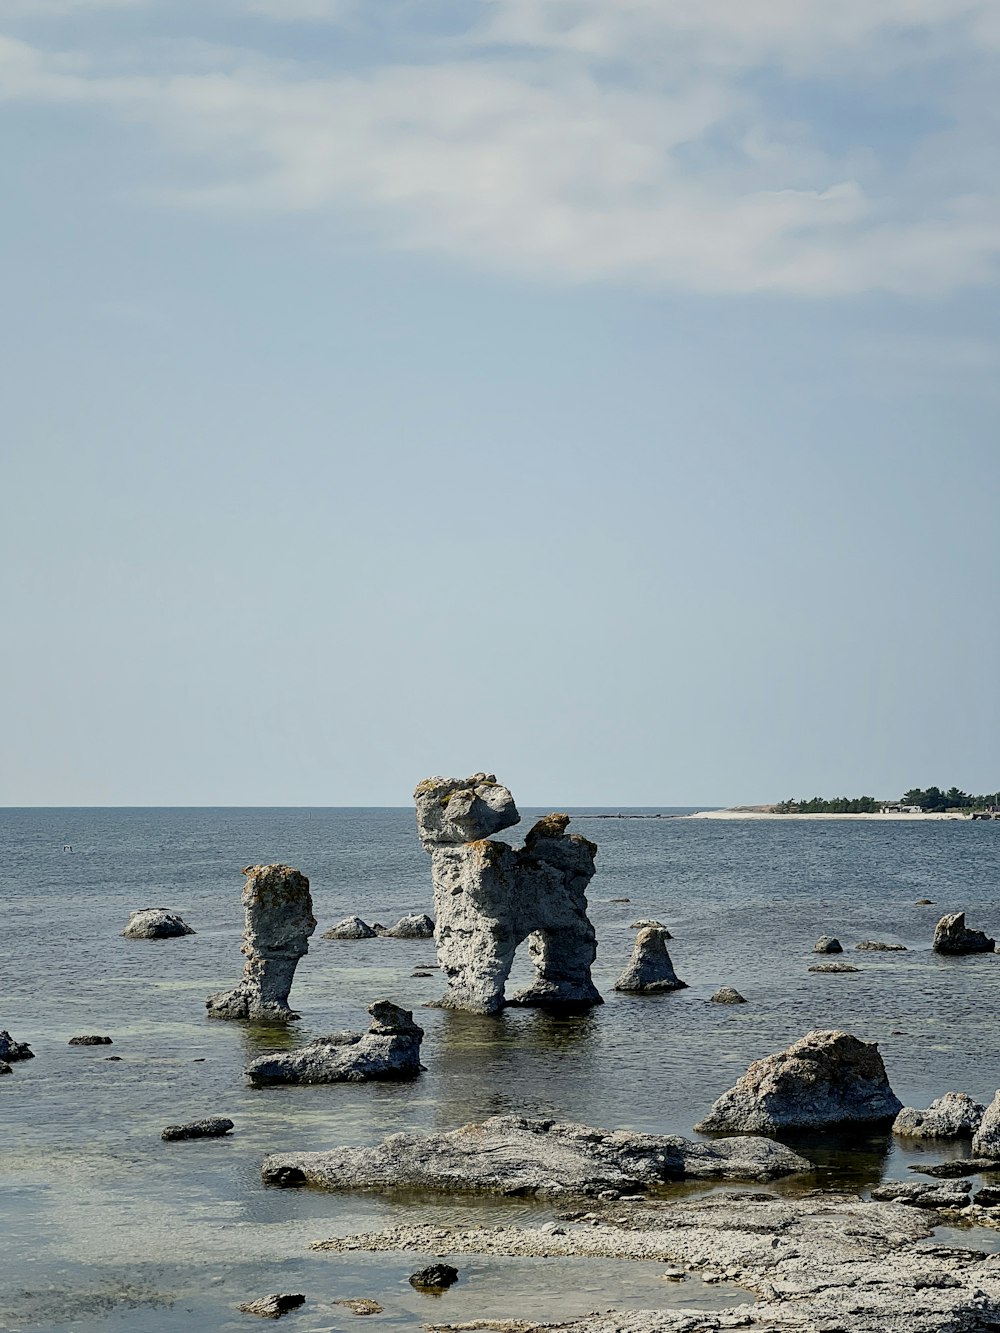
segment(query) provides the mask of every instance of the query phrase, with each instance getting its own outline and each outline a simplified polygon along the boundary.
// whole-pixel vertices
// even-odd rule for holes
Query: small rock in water
[[[166,1126],[161,1133],[161,1139],[171,1141],[207,1137],[220,1137],[229,1133],[234,1127],[234,1122],[230,1119],[222,1117],[214,1117],[198,1121]]]
[[[428,971],[416,971],[411,974],[411,978],[418,979],[433,979],[433,973]]]
[[[13,1062],[36,1058],[27,1043],[18,1042],[13,1039],[8,1031],[2,1030],[0,1034],[0,1060],[7,1062]]]
[[[342,920],[321,935],[323,939],[336,940],[351,940],[376,938],[376,931],[368,925],[358,916],[351,916]]]
[[[69,1039],[68,1045],[86,1046],[107,1045],[112,1044],[112,1040],[109,1036],[91,1035],[81,1035]]]
[[[0,1075],[13,1073],[11,1065],[3,1061],[0,1061]]]
[[[860,971],[859,967],[843,962],[833,962],[815,964],[809,967],[808,971],[812,973],[856,973]]]
[[[149,908],[132,912],[122,933],[125,938],[136,939],[161,939],[178,937],[196,933],[193,929],[186,924],[180,916],[163,908]]]
[[[305,1294],[277,1293],[266,1296],[245,1304],[241,1304],[238,1308],[242,1312],[266,1318],[277,1319],[288,1312],[297,1308],[305,1302]]]
[[[964,1093],[949,1092],[931,1103],[927,1110],[904,1107],[897,1116],[892,1127],[894,1134],[917,1139],[949,1139],[973,1136],[982,1122],[986,1108]]]
[[[611,898],[608,902],[617,904],[622,903],[629,903],[631,898],[625,897]]]
[[[678,979],[665,944],[669,934],[661,927],[644,927],[637,935],[632,955],[625,969],[616,982],[614,987],[617,991],[648,994],[672,991],[686,987],[686,983]]]
[[[971,1180],[963,1179],[941,1184],[922,1182],[887,1182],[871,1190],[871,1199],[879,1201],[891,1201],[921,1208],[964,1208],[968,1206],[972,1185]]]
[[[843,949],[839,940],[834,937],[824,936],[817,940],[813,948],[814,953],[829,954],[842,953]]]
[[[942,1179],[952,1179],[987,1171],[1000,1170],[1000,1161],[990,1158],[965,1158],[955,1159],[929,1165],[913,1164],[908,1168],[912,1171]]]
[[[710,997],[711,1002],[722,1004],[743,1004],[747,1003],[746,999],[734,988],[729,986],[723,986]]]
[[[108,1057],[104,1057],[104,1062],[123,1062],[123,1057],[117,1055],[113,1055]]]
[[[418,1290],[437,1291],[442,1291],[449,1287],[457,1281],[459,1276],[458,1270],[450,1265],[441,1263],[432,1265],[410,1276],[409,1283]]]
[[[404,916],[390,929],[385,931],[386,937],[401,939],[426,939],[433,938],[434,932],[434,920],[426,914]]]
[[[915,905],[925,906],[926,905],[934,905],[933,900],[922,898],[915,901]]]
[[[318,1038],[294,1051],[262,1056],[253,1061],[245,1072],[253,1086],[284,1083],[297,1084],[314,1084],[414,1078],[421,1072],[420,1049],[423,1031],[413,1020],[412,1013],[382,999],[368,1007],[372,1020],[367,1033],[338,1032]]]
[[[346,1298],[333,1301],[334,1305],[344,1306],[357,1316],[366,1316],[383,1313],[385,1309],[378,1302],[370,1298]]]
[[[995,947],[995,940],[981,931],[969,929],[965,924],[965,912],[944,915],[936,925],[932,949],[939,954],[960,955],[975,953],[992,952]]]
[[[888,952],[907,951],[907,946],[902,945],[870,940],[866,940],[857,944],[854,948],[858,951]]]

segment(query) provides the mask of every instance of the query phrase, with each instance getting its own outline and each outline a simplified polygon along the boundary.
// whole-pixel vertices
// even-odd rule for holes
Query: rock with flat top
[[[112,1039],[108,1036],[90,1034],[77,1036],[70,1038],[68,1044],[74,1046],[92,1046],[113,1044]]]
[[[818,963],[811,966],[807,970],[811,973],[839,973],[843,974],[860,972],[860,970],[857,966],[841,961]]]
[[[433,938],[435,926],[433,919],[425,914],[412,914],[402,918],[392,927],[384,932],[387,937],[399,939],[412,939],[421,940]]]
[[[248,1303],[239,1305],[238,1309],[242,1312],[265,1318],[276,1319],[291,1311],[300,1307],[305,1301],[304,1293],[273,1293]]]
[[[671,991],[686,987],[686,983],[677,977],[665,944],[670,935],[661,928],[650,926],[639,930],[632,955],[625,969],[616,982],[614,987],[616,991],[651,994]]]
[[[202,1120],[167,1126],[161,1133],[161,1139],[168,1141],[175,1141],[211,1137],[221,1137],[230,1133],[234,1127],[234,1123],[231,1119],[223,1117],[210,1117]]]
[[[308,952],[308,940],[316,928],[308,878],[299,871],[284,864],[246,866],[242,901],[245,911],[245,927],[241,951],[246,957],[243,976],[235,990],[211,995],[205,1003],[210,1017],[284,1023],[300,1017],[289,1008],[288,998],[298,960]]]
[[[907,1182],[891,1181],[875,1187],[871,1192],[872,1199],[880,1202],[891,1201],[921,1208],[936,1209],[961,1209],[969,1206],[972,1187],[971,1179],[959,1179],[939,1183],[927,1182]]]
[[[813,948],[813,952],[823,954],[837,954],[843,952],[843,948],[839,940],[834,937],[824,936],[817,940]]]
[[[625,1194],[674,1181],[689,1179],[727,1179],[764,1181],[813,1169],[804,1158],[771,1139],[744,1137],[697,1143],[680,1137],[600,1130],[583,1125],[501,1115],[444,1134],[395,1134],[374,1147],[344,1147],[325,1152],[275,1154],[264,1159],[264,1183],[289,1186],[307,1184],[338,1191],[371,1189],[490,1193],[517,1196],[595,1195],[606,1189]]]
[[[965,924],[965,912],[944,915],[936,925],[933,943],[933,950],[938,953],[949,955],[961,955],[995,951],[995,940],[981,931],[967,928]]]
[[[0,1060],[11,1063],[35,1058],[34,1054],[27,1043],[15,1041],[7,1030],[1,1030],[0,1035]]]
[[[901,1109],[901,1101],[893,1094],[876,1044],[864,1042],[844,1031],[812,1031],[783,1051],[753,1062],[738,1083],[715,1102],[707,1117],[695,1128],[699,1131],[773,1133],[781,1130],[833,1125],[873,1125],[892,1121]]]
[[[879,952],[895,952],[908,951],[905,945],[872,940],[864,940],[855,945],[856,951]]]
[[[373,1019],[367,1033],[339,1032],[318,1038],[295,1051],[278,1053],[258,1058],[245,1071],[254,1087],[281,1084],[316,1084],[413,1078],[421,1072],[420,1051],[423,1030],[413,1022],[412,1013],[384,1000],[373,1003],[368,1009]]]
[[[322,934],[321,938],[332,940],[353,940],[375,938],[377,933],[358,916],[351,916],[342,920]]]
[[[900,1136],[919,1139],[950,1139],[973,1136],[978,1129],[982,1121],[986,1108],[966,1094],[957,1092],[950,1092],[934,1100],[928,1109],[904,1107],[897,1116],[892,1127],[893,1133]]]
[[[165,939],[194,934],[194,930],[184,922],[180,916],[164,908],[148,908],[132,912],[122,933],[125,938],[134,939]]]

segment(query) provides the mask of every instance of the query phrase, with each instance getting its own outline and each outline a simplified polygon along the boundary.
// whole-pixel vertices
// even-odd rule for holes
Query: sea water
[[[589,901],[600,944],[594,978],[607,1003],[576,1018],[515,1009],[491,1019],[422,1007],[442,992],[441,976],[412,976],[434,960],[433,941],[325,941],[320,933],[346,914],[389,925],[406,912],[431,911],[430,867],[406,809],[0,810],[0,1024],[37,1053],[0,1080],[0,1330],[237,1329],[247,1325],[235,1305],[271,1291],[303,1291],[308,1302],[288,1320],[301,1330],[356,1328],[356,1317],[336,1301],[366,1295],[386,1307],[365,1326],[410,1329],[429,1319],[556,1318],[612,1306],[704,1306],[736,1303],[743,1293],[698,1282],[666,1283],[657,1264],[586,1260],[458,1259],[462,1280],[439,1299],[416,1292],[406,1277],[434,1256],[314,1253],[309,1242],[400,1222],[544,1222],[554,1210],[542,1203],[439,1196],[346,1195],[263,1188],[258,1170],[266,1152],[372,1143],[398,1131],[443,1131],[492,1114],[542,1115],[613,1128],[686,1133],[749,1063],[815,1028],[839,1027],[879,1043],[894,1090],[916,1107],[953,1088],[988,1102],[1000,1081],[1000,956],[941,959],[929,950],[935,920],[946,911],[967,909],[970,925],[1000,936],[1000,825],[976,822],[701,821],[678,818],[604,819],[576,810],[573,825],[601,847]],[[286,1031],[206,1018],[204,997],[236,983],[241,971],[241,866],[276,860],[309,874],[318,929],[296,975],[291,1001],[303,1018]],[[427,1071],[412,1083],[252,1090],[241,1073],[254,1056],[342,1028],[365,1029],[368,1003],[383,996],[413,1010],[426,1033],[421,1055]],[[845,1141],[822,1134],[803,1143],[827,1186],[860,1190],[957,1149],[903,1147],[879,1133]],[[631,922],[649,916],[669,926],[673,963],[689,988],[656,998],[619,995],[612,988],[635,939]],[[169,941],[128,941],[120,936],[130,911],[148,905],[177,910],[198,933]],[[225,1140],[163,1144],[163,1125],[226,1114],[237,1126]],[[812,943],[822,934],[837,934],[858,974],[809,974]],[[907,953],[853,953],[852,944],[868,938],[907,945]],[[716,1006],[707,997],[725,983],[746,995],[745,1006]],[[112,1047],[70,1047],[70,1036],[110,1034]],[[514,981],[529,976],[520,956]]]

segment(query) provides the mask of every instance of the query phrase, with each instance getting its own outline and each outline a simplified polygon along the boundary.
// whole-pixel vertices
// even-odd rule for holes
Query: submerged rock
[[[27,1043],[15,1041],[7,1030],[0,1030],[0,1060],[11,1063],[36,1058]]]
[[[231,1132],[235,1125],[231,1119],[223,1117],[210,1117],[202,1120],[166,1126],[161,1133],[161,1140],[174,1141],[210,1137],[221,1137]]]
[[[489,1014],[498,1012],[505,1004],[578,1007],[602,1003],[590,974],[596,954],[596,935],[587,913],[586,889],[595,871],[596,846],[580,835],[566,835],[569,816],[554,813],[536,822],[520,850],[490,838],[492,834],[517,823],[520,818],[509,791],[491,775],[479,773],[467,779],[429,778],[418,785],[415,794],[419,837],[432,860],[438,954],[447,982],[447,992],[438,1003],[443,1007]],[[533,984],[507,1001],[504,990],[517,947],[526,939],[536,976]]]
[[[305,1294],[279,1293],[274,1293],[237,1307],[240,1311],[261,1317],[275,1319],[301,1306],[305,1301]]]
[[[512,1116],[498,1116],[446,1133],[427,1135],[395,1134],[374,1147],[343,1147],[326,1152],[274,1154],[265,1159],[262,1171],[265,1184],[313,1185],[334,1190],[409,1189],[547,1196],[571,1194],[594,1195],[605,1189],[626,1193],[682,1179],[726,1179],[764,1181],[812,1169],[810,1162],[770,1139],[745,1137],[698,1143],[679,1137],[599,1130],[588,1126]]]
[[[811,973],[856,973],[861,970],[856,966],[845,962],[839,962],[818,963],[811,966],[807,969]]]
[[[957,955],[986,952],[992,952],[995,948],[995,940],[981,931],[969,929],[965,924],[965,912],[944,915],[936,925],[932,949],[940,954]]]
[[[637,936],[632,955],[625,969],[616,982],[614,990],[626,992],[650,993],[667,992],[686,987],[686,983],[679,979],[674,970],[666,945],[669,934],[660,927],[649,926],[640,930]]]
[[[823,954],[835,954],[842,953],[843,949],[839,940],[834,937],[824,936],[817,941],[813,947],[813,952]]]
[[[376,932],[358,916],[351,916],[342,920],[325,932],[321,938],[332,940],[351,940],[375,938]]]
[[[180,916],[163,908],[148,908],[132,912],[122,933],[125,938],[136,939],[159,939],[172,938],[194,934],[194,930],[186,924]]]
[[[248,1019],[267,1022],[286,1022],[300,1017],[289,1008],[288,998],[298,960],[308,952],[308,940],[316,928],[308,878],[297,870],[283,864],[248,866],[243,873],[247,876],[242,895],[245,912],[245,927],[241,951],[247,958],[242,979],[233,991],[214,994],[205,1001],[209,1016],[224,1019]]]
[[[892,1126],[893,1133],[900,1136],[922,1139],[949,1139],[972,1136],[979,1127],[985,1113],[986,1108],[964,1093],[950,1092],[937,1099],[926,1110],[905,1107],[899,1112]]]
[[[387,937],[401,939],[428,939],[434,936],[435,924],[432,918],[425,914],[416,914],[403,917],[391,928],[383,932]]]
[[[113,1044],[111,1038],[107,1036],[95,1035],[83,1035],[70,1038],[68,1044],[79,1046],[92,1046]]]
[[[865,940],[855,945],[856,951],[887,952],[907,951],[907,946],[879,941]]]
[[[728,986],[723,986],[710,997],[711,1002],[722,1004],[744,1004],[748,1002],[735,988]]]
[[[972,1149],[975,1156],[984,1157],[1000,1158],[1000,1090],[998,1090],[993,1100],[986,1109],[979,1126],[973,1138]]]
[[[384,1309],[375,1299],[363,1298],[344,1298],[333,1300],[333,1304],[345,1307],[358,1316],[368,1316],[383,1313]]]
[[[458,1281],[459,1275],[458,1270],[449,1264],[438,1263],[429,1266],[411,1275],[408,1280],[411,1286],[421,1290],[441,1291],[446,1289]]]
[[[259,1057],[247,1068],[246,1075],[254,1086],[281,1084],[314,1084],[414,1078],[421,1072],[420,1051],[423,1030],[413,1022],[412,1013],[384,1000],[373,1003],[368,1009],[373,1018],[367,1033],[339,1032],[318,1038],[297,1050]]]
[[[768,1134],[784,1129],[850,1124],[872,1125],[893,1120],[902,1106],[890,1087],[876,1043],[867,1043],[843,1031],[812,1031],[783,1051],[753,1062],[738,1083],[715,1102],[707,1117],[695,1128],[700,1131],[735,1131]]]

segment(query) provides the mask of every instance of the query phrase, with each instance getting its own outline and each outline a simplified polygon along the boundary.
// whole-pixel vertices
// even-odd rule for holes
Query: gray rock
[[[403,917],[391,928],[384,932],[387,937],[401,939],[415,939],[420,940],[433,938],[434,934],[435,924],[432,918],[425,914],[416,914]]]
[[[10,1064],[4,1061],[0,1060],[0,1075],[9,1074],[13,1072],[12,1067]]]
[[[965,912],[944,915],[936,925],[933,943],[934,951],[942,954],[957,955],[986,952],[992,952],[995,948],[995,940],[987,936],[984,932],[967,928],[965,924]]]
[[[359,917],[351,916],[342,920],[325,932],[321,938],[332,940],[351,940],[375,938],[376,932]]]
[[[907,951],[907,947],[900,944],[888,943],[880,941],[866,940],[855,945],[856,951],[885,952],[892,952]]]
[[[210,1117],[202,1120],[166,1126],[161,1133],[161,1140],[174,1141],[210,1137],[221,1137],[231,1132],[235,1125],[231,1119],[223,1117]]]
[[[637,930],[649,927],[654,927],[664,931],[664,937],[669,940],[673,938],[671,934],[663,924],[657,920],[653,919],[640,919],[630,923],[630,928]]]
[[[278,1319],[283,1315],[301,1306],[305,1301],[305,1296],[300,1293],[274,1293],[245,1304],[238,1305],[238,1309],[243,1312],[265,1318]]]
[[[408,1280],[410,1285],[420,1290],[441,1291],[449,1287],[458,1281],[459,1275],[458,1270],[449,1264],[438,1263],[429,1266],[411,1275]]]
[[[384,1000],[373,1003],[368,1009],[373,1018],[367,1033],[338,1032],[319,1038],[293,1052],[281,1052],[258,1058],[245,1071],[253,1086],[281,1084],[316,1084],[413,1078],[421,1072],[420,1051],[423,1030],[413,1022],[412,1013]]]
[[[910,1165],[909,1170],[937,1178],[946,1179],[953,1179],[988,1171],[1000,1170],[1000,1161],[992,1158],[962,1158],[924,1165],[919,1163]]]
[[[812,1031],[783,1051],[754,1062],[735,1086],[720,1097],[696,1129],[700,1131],[735,1131],[768,1134],[779,1130],[841,1124],[877,1124],[894,1120],[902,1105],[890,1088],[878,1047],[841,1031]]]
[[[1000,1206],[1000,1188],[992,1187],[983,1187],[972,1196],[972,1202],[980,1207],[993,1208]]]
[[[933,900],[922,898],[915,901],[915,905],[925,906],[926,905],[934,905]]]
[[[808,968],[809,973],[856,973],[861,970],[857,967],[845,962],[816,963]]]
[[[136,939],[159,939],[172,938],[194,934],[194,930],[185,923],[180,916],[164,908],[148,908],[132,912],[122,933],[125,938]]]
[[[245,911],[245,927],[241,951],[247,958],[242,979],[233,991],[214,994],[205,1001],[209,1016],[226,1019],[249,1019],[266,1022],[286,1022],[300,1017],[289,1008],[288,998],[298,960],[308,952],[308,940],[316,928],[308,879],[297,870],[283,864],[248,866],[242,871],[247,877],[241,898]]]
[[[385,1308],[372,1298],[343,1298],[334,1300],[332,1304],[343,1306],[358,1316],[368,1316],[383,1313]]]
[[[824,936],[817,940],[813,948],[813,953],[830,954],[842,953],[843,949],[839,940],[834,937]]]
[[[1000,1090],[998,1090],[992,1101],[985,1111],[979,1126],[973,1138],[972,1149],[975,1156],[982,1157],[1000,1158]]]
[[[900,1136],[922,1139],[951,1139],[972,1136],[980,1126],[986,1108],[964,1093],[950,1092],[932,1102],[927,1110],[904,1107],[897,1116],[892,1127],[893,1133]]]
[[[721,1004],[744,1004],[748,1002],[735,988],[728,986],[723,986],[710,997],[710,1001]]]
[[[871,1191],[872,1199],[878,1201],[891,1201],[921,1208],[936,1209],[961,1209],[968,1206],[973,1183],[968,1179],[950,1181],[943,1183],[890,1181],[876,1187]]]
[[[18,1042],[13,1039],[8,1031],[2,1030],[0,1034],[0,1060],[11,1063],[34,1058],[34,1054],[27,1043]]]
[[[263,1179],[268,1184],[297,1185],[308,1184],[334,1190],[421,1190],[549,1196],[572,1194],[593,1195],[608,1189],[624,1193],[682,1179],[731,1179],[763,1181],[813,1169],[808,1161],[770,1139],[745,1137],[698,1143],[679,1137],[599,1130],[583,1125],[499,1115],[448,1133],[425,1135],[395,1134],[374,1147],[345,1147],[326,1152],[275,1154],[264,1159]]]
[[[113,1044],[111,1038],[107,1036],[95,1035],[81,1035],[69,1039],[68,1045],[87,1046],[106,1045]]]
[[[552,814],[535,823],[520,850],[489,838],[488,833],[515,824],[519,817],[509,792],[488,775],[478,774],[468,780],[429,778],[416,789],[418,833],[432,859],[438,955],[447,983],[447,992],[437,1003],[442,1007],[489,1014],[498,1012],[505,1003],[541,1006],[590,1006],[602,1000],[591,979],[591,967],[596,956],[596,937],[587,913],[586,888],[595,871],[596,846],[580,835],[567,835],[568,815]],[[504,988],[518,945],[526,940],[535,970],[534,983],[507,1001]]]
[[[680,980],[675,972],[665,944],[670,935],[660,927],[648,926],[639,931],[630,960],[615,984],[616,991],[647,993],[655,993],[671,991],[686,987],[686,983]]]

